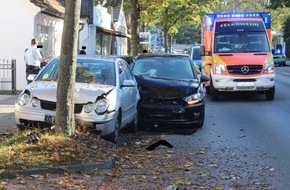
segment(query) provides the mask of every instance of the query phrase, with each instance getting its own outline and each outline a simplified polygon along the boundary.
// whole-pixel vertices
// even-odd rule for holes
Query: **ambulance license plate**
[[[254,89],[254,82],[238,82],[236,86],[237,89],[246,89],[244,90],[250,89]]]

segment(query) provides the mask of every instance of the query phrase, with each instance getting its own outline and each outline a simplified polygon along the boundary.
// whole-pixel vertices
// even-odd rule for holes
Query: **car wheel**
[[[275,86],[273,87],[267,91],[266,92],[266,99],[269,100],[274,100],[275,92]]]
[[[118,116],[115,121],[115,127],[113,132],[107,135],[102,136],[102,138],[106,140],[116,144],[118,141],[119,134],[121,121],[121,116],[119,113]]]
[[[216,89],[214,87],[212,82],[210,82],[210,89],[211,99],[214,101],[218,101],[219,97],[219,91]]]
[[[202,127],[204,123],[205,113],[205,109],[204,105],[201,109],[200,113],[201,115],[200,114],[200,119],[199,123],[195,125],[197,128],[202,128]]]
[[[130,127],[130,131],[134,133],[137,132],[138,128],[139,121],[138,117],[139,118],[138,112],[137,111],[134,117],[134,120],[132,122],[129,127]]]
[[[17,124],[17,127],[19,131],[23,131],[27,129],[26,128],[24,125],[21,125]]]
[[[286,66],[286,62],[283,62],[282,66],[285,67]]]

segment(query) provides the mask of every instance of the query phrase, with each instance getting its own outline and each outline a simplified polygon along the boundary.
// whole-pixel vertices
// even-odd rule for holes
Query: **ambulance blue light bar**
[[[271,27],[271,16],[269,12],[244,12],[242,13],[218,13],[206,14],[206,28],[207,30],[211,30],[213,26],[214,20],[214,19],[229,18],[262,18],[264,22],[266,29],[270,29]]]

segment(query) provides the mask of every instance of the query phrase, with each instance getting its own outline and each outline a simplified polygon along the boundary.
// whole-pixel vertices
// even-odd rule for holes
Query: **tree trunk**
[[[138,27],[139,13],[138,4],[138,0],[131,0],[131,33],[132,55],[134,56],[138,55],[139,48],[139,44]]]
[[[70,136],[74,134],[75,132],[74,107],[74,99],[75,77],[76,67],[77,45],[78,33],[80,17],[81,0],[66,0],[65,5],[65,10],[64,25],[62,37],[61,53],[57,87],[57,92],[56,115],[56,126],[55,130],[69,135]]]
[[[164,30],[164,45],[165,53],[168,53],[168,31],[166,30]]]

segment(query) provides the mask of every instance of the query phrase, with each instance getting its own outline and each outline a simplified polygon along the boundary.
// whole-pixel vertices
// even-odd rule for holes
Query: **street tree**
[[[290,1],[288,0],[270,0],[270,8],[277,9],[279,7],[290,7]]]
[[[55,131],[67,134],[70,136],[75,133],[74,105],[74,94],[76,65],[77,47],[78,32],[79,26],[80,16],[81,0],[65,0],[65,8],[64,25],[62,37],[61,48],[60,61],[57,86],[57,97],[56,110]]]
[[[165,51],[168,51],[168,47],[173,36],[178,33],[178,29],[185,24],[189,24],[198,25],[200,22],[201,15],[207,12],[212,12],[212,8],[216,6],[219,0],[206,0],[202,1],[196,0],[161,0],[163,1],[157,0],[144,0],[140,2],[140,10],[148,13],[143,15],[150,15],[150,20],[154,22],[159,22],[160,29],[163,31],[164,37],[164,41]]]
[[[215,11],[216,12],[243,12],[248,11],[246,12],[257,11],[265,11],[265,10],[267,6],[267,1],[263,0],[221,0]]]
[[[284,24],[283,28],[284,34],[283,32],[283,37],[285,40],[289,38],[290,40],[290,16],[288,16],[285,21]]]

